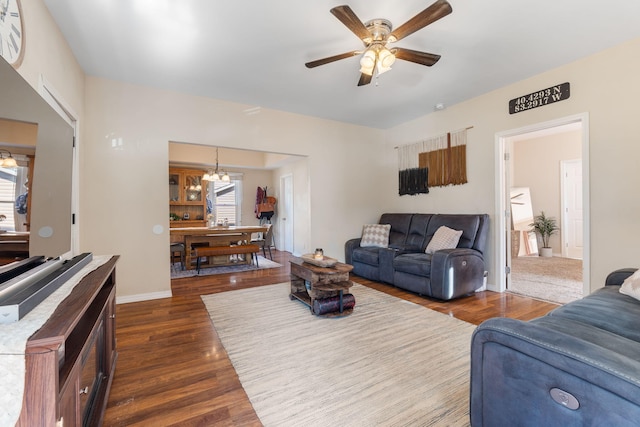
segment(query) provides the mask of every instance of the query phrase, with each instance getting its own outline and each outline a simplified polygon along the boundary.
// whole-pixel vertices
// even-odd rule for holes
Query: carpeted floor
[[[523,257],[512,258],[511,273],[511,281],[508,287],[508,291],[547,301],[563,304],[582,298],[583,294],[582,267],[582,261],[577,259],[554,257],[547,258],[536,256],[527,256]]]
[[[267,269],[281,267],[281,264],[270,260],[259,255],[258,260],[259,267],[256,267],[255,262],[249,265],[245,264],[205,268],[202,268],[198,275],[196,269],[188,270],[181,270],[180,263],[174,263],[171,268],[171,279],[190,277],[196,276],[197,275],[202,276],[218,274],[231,273],[261,269]]]
[[[313,316],[304,304],[289,299],[290,284],[279,284],[202,296],[216,330],[259,418],[265,426],[403,426],[408,425],[431,426],[468,426],[469,364],[470,337],[476,326],[357,284],[351,290],[356,299],[355,311],[349,316],[337,318],[322,318]]]

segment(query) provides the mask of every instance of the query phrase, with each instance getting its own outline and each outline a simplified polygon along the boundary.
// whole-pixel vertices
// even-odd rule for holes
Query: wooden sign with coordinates
[[[509,101],[509,113],[512,114],[528,110],[546,105],[567,99],[570,97],[570,84],[566,82],[522,96],[513,99]]]

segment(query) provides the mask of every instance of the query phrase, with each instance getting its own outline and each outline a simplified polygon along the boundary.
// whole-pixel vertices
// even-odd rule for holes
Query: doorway
[[[583,214],[582,220],[575,220],[573,225],[581,228],[573,237],[574,244],[582,246],[582,295],[589,293],[589,227],[588,208],[589,204],[588,113],[577,115],[503,132],[496,134],[496,217],[497,221],[495,245],[496,255],[495,264],[496,282],[492,290],[502,292],[508,289],[512,272],[512,247],[511,188],[515,185],[522,185],[522,181],[514,182],[513,150],[514,141],[525,139],[532,135],[552,134],[560,129],[573,127],[581,130],[579,138],[583,167],[572,171],[574,181],[566,185],[575,185],[578,179],[582,188],[574,200],[565,199],[564,192],[561,188],[559,176],[561,168],[560,161],[556,164],[554,172],[557,178],[554,184],[558,200],[562,197],[564,201],[562,207],[558,207],[554,216],[558,217],[558,223],[564,231],[569,231],[563,223],[569,220],[563,215],[568,203],[580,204],[579,212]],[[539,186],[549,177],[545,175],[546,169],[532,158],[527,163],[532,166],[532,173],[537,173],[534,185]],[[541,206],[544,211],[546,191],[532,189],[534,213],[539,215]],[[556,240],[554,253],[560,257],[565,254],[568,236],[562,231]]]
[[[290,173],[280,178],[281,215],[279,217],[279,227],[281,231],[280,236],[280,247],[285,251],[292,253],[294,252],[294,221],[293,198],[293,177]]]

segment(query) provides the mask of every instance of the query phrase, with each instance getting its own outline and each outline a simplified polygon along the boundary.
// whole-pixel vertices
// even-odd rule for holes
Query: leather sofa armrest
[[[485,268],[483,256],[479,251],[472,249],[460,248],[435,251],[432,257],[431,264],[431,295],[436,298],[444,300],[448,300],[473,292],[483,286],[484,272]]]
[[[622,285],[625,279],[632,275],[637,269],[635,268],[624,268],[615,270],[608,275],[605,281],[605,286],[612,285]]]
[[[379,251],[379,270],[380,280],[389,284],[393,284],[393,278],[394,274],[393,261],[395,257],[405,252],[402,251],[402,250],[390,247],[388,248],[384,248]]]
[[[348,240],[345,244],[345,263],[348,264],[352,264],[352,258],[353,250],[360,247],[361,238],[355,238]]]
[[[484,322],[474,331],[471,341],[470,417],[472,426],[513,425],[583,425],[586,419],[594,425],[632,425],[636,422],[626,414],[629,408],[640,404],[638,393],[640,385],[640,362],[632,357],[624,356],[614,350],[539,324],[506,318],[493,318]],[[555,383],[564,391],[575,395],[581,406],[576,418],[572,418],[573,413],[552,399],[549,393],[548,383]],[[594,333],[609,334],[594,327]],[[625,413],[624,418],[617,417],[621,413]]]

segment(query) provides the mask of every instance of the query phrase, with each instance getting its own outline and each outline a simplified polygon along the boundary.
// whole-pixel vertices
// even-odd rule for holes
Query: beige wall
[[[293,222],[293,253],[298,256],[310,252],[315,249],[314,242],[318,243],[320,247],[328,241],[316,237],[312,240],[311,230],[312,228],[310,207],[311,203],[309,164],[309,159],[303,158],[295,162],[289,163],[274,171],[273,182],[273,191],[269,193],[279,199],[276,208],[276,215],[271,219],[274,226],[274,241],[277,249],[284,249],[281,230],[284,226],[283,203],[284,196],[281,187],[281,178],[291,176],[294,196],[293,203],[293,218],[287,218],[286,221]],[[331,250],[335,257],[344,258],[344,251],[334,246]],[[324,209],[325,214],[332,207],[328,206]],[[329,192],[329,197],[339,192]]]
[[[559,227],[561,224],[561,179],[560,172],[562,160],[572,160],[581,159],[582,131],[572,131],[514,142],[512,153],[513,175],[512,181],[513,187],[528,187],[530,190],[533,214],[538,216],[542,210],[546,216],[555,218]],[[562,253],[560,232],[551,236],[550,243],[554,254],[560,256]],[[539,242],[539,247],[543,246]]]
[[[53,20],[42,0],[31,0],[22,2],[25,38],[26,42],[23,61],[17,71],[25,78],[34,89],[39,90],[41,76],[50,83],[74,111],[82,119],[84,99],[84,74],[62,34]]]
[[[380,210],[377,188],[381,187],[383,178],[378,173],[383,142],[382,131],[264,109],[259,114],[247,115],[242,112],[249,106],[125,84],[89,76],[86,80],[86,135],[82,158],[84,171],[81,214],[83,218],[81,240],[81,248],[99,253],[120,253],[118,296],[128,296],[170,291],[168,247],[168,210],[166,186],[157,184],[168,182],[168,141],[187,141],[202,144],[308,156],[310,212],[306,230],[300,230],[298,250],[303,253],[316,246],[324,247],[328,254],[343,258],[343,246],[346,238],[359,233],[361,223],[378,217]],[[163,227],[161,234],[153,234],[158,225]]]
[[[491,214],[492,228],[487,260],[490,268],[489,284],[494,284],[496,220],[495,204],[496,134],[502,132],[585,112],[589,114],[590,168],[590,235],[591,239],[589,272],[591,277],[591,289],[601,287],[606,276],[613,269],[628,266],[637,266],[640,255],[634,237],[640,234],[640,199],[632,196],[640,179],[638,132],[635,127],[639,110],[634,100],[640,96],[640,86],[637,82],[637,71],[640,67],[640,38],[564,66],[409,122],[388,131],[384,157],[389,159],[386,165],[388,179],[381,192],[384,196],[384,210],[435,212],[485,212]],[[397,187],[394,146],[418,141],[423,138],[467,127],[474,126],[468,133],[468,184],[454,187],[435,188],[427,195],[397,197]],[[512,115],[508,113],[508,101],[512,98],[568,81],[571,85],[571,96],[568,100]]]

